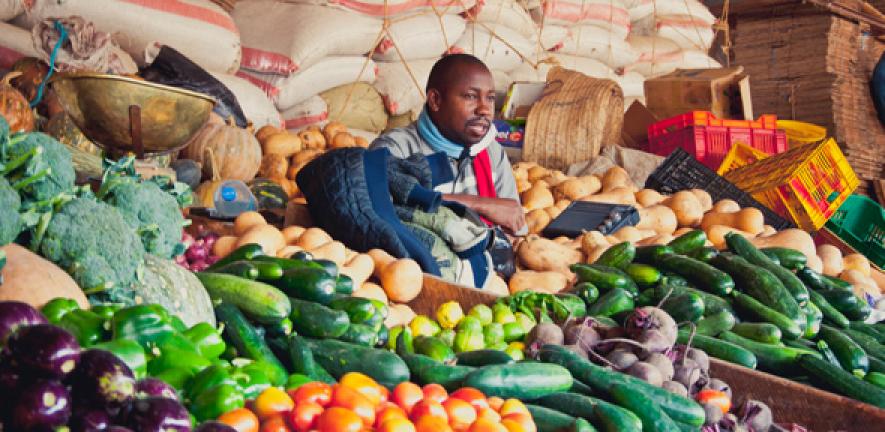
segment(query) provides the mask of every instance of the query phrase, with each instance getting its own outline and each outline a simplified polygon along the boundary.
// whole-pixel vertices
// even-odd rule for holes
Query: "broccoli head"
[[[124,177],[114,182],[103,197],[105,202],[117,208],[127,223],[140,234],[142,242],[147,252],[164,258],[170,258],[183,252],[183,248],[179,246],[182,238],[182,231],[186,221],[181,212],[176,198],[162,190],[156,183],[149,181],[140,182],[130,177]]]
[[[71,189],[74,185],[76,175],[73,166],[71,153],[65,146],[50,136],[37,132],[11,135],[6,143],[0,142],[0,173],[7,177],[14,189],[19,191],[24,201],[45,201]]]
[[[15,240],[22,229],[19,211],[21,205],[20,198],[18,194],[4,177],[0,177],[0,247]]]
[[[116,208],[89,197],[77,197],[62,205],[52,217],[47,227],[40,244],[40,251],[42,255],[68,271],[79,285],[88,293],[110,290],[128,290],[137,279],[143,263],[144,248],[138,235],[126,221]]]

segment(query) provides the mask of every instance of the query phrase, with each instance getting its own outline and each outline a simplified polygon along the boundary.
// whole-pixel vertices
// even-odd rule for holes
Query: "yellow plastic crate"
[[[797,147],[780,154],[768,157],[755,163],[734,169],[725,173],[724,177],[760,202],[783,216],[791,219],[801,228],[808,231],[815,231],[824,225],[860,183],[857,177],[835,140],[831,138],[816,144],[811,144]]]
[[[777,128],[785,131],[788,141],[788,143],[791,148],[796,146],[820,142],[826,138],[827,131],[825,127],[809,123],[789,120],[776,120]]]
[[[727,172],[740,167],[751,164],[768,157],[768,154],[743,143],[734,143],[716,173],[722,176]]]

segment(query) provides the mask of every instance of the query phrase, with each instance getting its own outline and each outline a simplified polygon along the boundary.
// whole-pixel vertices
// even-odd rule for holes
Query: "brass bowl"
[[[204,94],[136,79],[115,75],[88,73],[70,73],[58,75],[50,82],[62,106],[70,117],[87,138],[104,149],[113,153],[137,152],[130,131],[130,106],[137,106],[140,110],[142,145],[145,154],[158,154],[169,153],[185,147],[196,132],[206,123],[215,103],[214,99]]]

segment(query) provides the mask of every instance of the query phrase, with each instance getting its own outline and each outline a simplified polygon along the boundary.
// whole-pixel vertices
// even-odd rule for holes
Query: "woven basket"
[[[622,129],[624,107],[623,94],[618,84],[611,80],[592,78],[580,73],[555,66],[547,75],[547,86],[541,99],[533,105],[527,118],[522,160],[535,162],[545,167],[564,171],[574,163],[586,161],[598,155],[603,145],[618,143]]]

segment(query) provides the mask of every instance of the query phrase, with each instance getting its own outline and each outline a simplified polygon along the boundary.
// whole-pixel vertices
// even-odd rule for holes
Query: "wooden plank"
[[[477,304],[486,304],[490,305],[501,297],[482,290],[452,283],[432,275],[425,274],[423,288],[419,296],[407,304],[418,314],[424,314],[430,316],[434,316],[435,311],[439,305],[449,301],[455,301],[459,302],[465,312]]]

